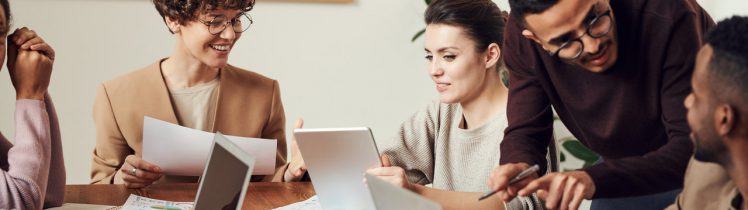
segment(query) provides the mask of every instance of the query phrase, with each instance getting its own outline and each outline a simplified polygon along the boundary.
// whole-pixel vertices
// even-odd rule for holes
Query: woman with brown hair
[[[446,209],[505,209],[504,203],[496,195],[485,201],[477,201],[481,194],[489,189],[486,184],[490,172],[499,162],[499,146],[503,138],[503,131],[507,126],[506,111],[508,91],[502,80],[501,46],[506,15],[490,0],[436,0],[429,5],[425,14],[425,50],[429,74],[441,99],[414,115],[402,124],[395,141],[383,142],[382,167],[370,169],[369,173],[440,203]],[[536,197],[518,199],[508,204],[507,209],[542,208]]]
[[[199,130],[237,136],[273,139],[277,139],[275,174],[266,176],[253,176],[253,181],[293,181],[301,177],[287,174],[285,120],[278,82],[254,72],[238,68],[228,64],[228,56],[243,33],[248,30],[253,21],[248,13],[254,8],[255,0],[152,0],[169,31],[174,34],[176,44],[171,56],[161,59],[144,68],[104,83],[99,87],[94,106],[94,119],[97,131],[97,139],[92,162],[92,183],[102,183],[107,184],[122,183],[131,188],[145,187],[161,179],[163,174],[159,167],[141,159],[143,118],[147,116]],[[164,182],[197,182],[197,177],[186,177],[166,176]]]

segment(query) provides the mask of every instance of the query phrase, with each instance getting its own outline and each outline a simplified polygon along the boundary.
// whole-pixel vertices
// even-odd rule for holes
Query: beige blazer
[[[731,180],[724,168],[718,164],[702,162],[691,158],[688,165],[684,181],[684,188],[680,195],[676,199],[674,203],[665,210],[726,210],[730,209],[731,203],[737,192],[736,186]]]
[[[142,156],[142,132],[144,115],[177,124],[178,122],[160,67],[161,60],[144,68],[104,83],[98,87],[93,109],[93,113],[96,130],[96,143],[93,155],[91,173],[91,184],[111,184],[115,173],[121,166],[128,155]],[[253,72],[229,66],[220,70],[219,94],[212,127],[212,131],[235,136],[277,139],[276,171],[273,176],[253,177],[252,181],[281,181],[287,165],[286,156],[285,119],[278,82],[274,80]]]

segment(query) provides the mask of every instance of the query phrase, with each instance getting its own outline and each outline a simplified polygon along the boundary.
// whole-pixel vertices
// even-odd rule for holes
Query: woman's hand
[[[7,64],[12,82],[16,90],[17,99],[26,99],[43,100],[49,85],[55,54],[54,50],[40,37],[34,31],[24,27],[16,30],[7,37],[8,51],[8,60]]]
[[[382,154],[381,158],[383,166],[381,167],[372,168],[366,171],[368,173],[384,180],[396,186],[404,188],[415,192],[415,186],[409,182],[404,169],[396,166],[392,166],[388,156]]]
[[[125,162],[118,171],[115,177],[115,184],[125,184],[126,187],[131,188],[141,188],[149,186],[162,177],[161,169],[157,166],[148,162],[143,160],[135,155],[130,155],[126,157]]]
[[[306,171],[306,166],[300,151],[295,137],[292,137],[291,146],[291,160],[287,169],[284,174],[284,182],[298,181],[302,178]],[[303,128],[303,124],[304,122],[302,118],[298,118],[296,122],[294,128],[296,129]]]

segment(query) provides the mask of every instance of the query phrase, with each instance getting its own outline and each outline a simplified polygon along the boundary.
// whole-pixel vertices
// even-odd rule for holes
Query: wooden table
[[[193,202],[199,185],[192,183],[193,184],[157,184],[141,189],[129,189],[122,185],[66,185],[64,203],[75,203],[109,205],[119,206],[124,204],[130,194],[163,200],[183,202]],[[243,205],[243,209],[270,209],[280,207],[307,199],[315,195],[312,184],[307,182],[279,183],[261,182],[251,182]]]

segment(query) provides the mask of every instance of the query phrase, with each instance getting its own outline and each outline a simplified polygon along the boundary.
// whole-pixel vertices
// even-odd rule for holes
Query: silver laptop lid
[[[378,152],[370,129],[365,127],[357,128],[304,129],[294,129],[294,134],[312,180],[315,191],[319,197],[322,207],[327,210],[350,210],[375,209],[371,196],[363,181],[363,175],[368,168],[381,166]]]
[[[244,199],[253,170],[255,159],[242,150],[220,133],[216,133],[199,186],[195,201],[195,210],[240,210]]]

